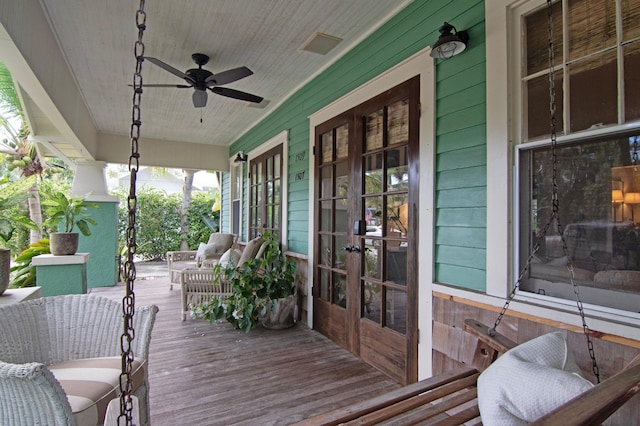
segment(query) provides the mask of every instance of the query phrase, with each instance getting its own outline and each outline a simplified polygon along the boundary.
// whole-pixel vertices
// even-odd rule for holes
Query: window
[[[282,175],[283,161],[282,144],[250,160],[249,191],[249,240],[267,231],[277,235],[281,235],[281,225],[282,221],[281,212]]]
[[[580,295],[583,302],[636,312],[640,303],[640,205],[640,146],[640,95],[640,78],[635,70],[640,66],[640,0],[562,0],[553,5],[554,65],[558,141],[557,158],[558,195],[562,236],[554,223],[543,240],[525,279],[521,284],[521,290],[572,300],[574,296],[566,256],[572,258],[574,281],[581,285]],[[524,15],[521,21],[522,47],[521,64],[522,143],[519,147],[520,205],[520,266],[524,266],[550,216],[552,205],[552,149],[544,139],[549,139],[550,127],[547,10],[544,6]]]

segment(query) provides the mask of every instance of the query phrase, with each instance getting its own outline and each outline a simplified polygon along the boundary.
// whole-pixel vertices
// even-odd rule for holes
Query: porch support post
[[[87,200],[99,205],[97,209],[90,209],[89,212],[98,225],[90,226],[92,235],[86,237],[80,233],[78,252],[91,253],[91,262],[87,264],[87,288],[111,286],[116,285],[118,278],[118,219],[117,215],[119,198],[108,194],[104,170],[106,163],[98,161],[84,161],[78,163],[70,196],[79,196],[90,194]]]

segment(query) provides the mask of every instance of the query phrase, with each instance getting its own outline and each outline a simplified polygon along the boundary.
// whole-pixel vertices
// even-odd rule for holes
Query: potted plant
[[[79,236],[78,232],[74,232],[75,227],[85,236],[92,235],[88,224],[97,225],[88,212],[88,208],[98,208],[97,204],[86,202],[86,196],[74,197],[70,197],[61,192],[56,192],[50,195],[41,204],[46,207],[44,211],[48,219],[42,224],[57,230],[59,224],[62,231],[49,233],[51,254],[56,255],[72,255],[76,253],[78,246],[78,240]]]
[[[277,329],[290,327],[294,325],[295,295],[296,291],[295,280],[295,272],[297,264],[294,260],[287,258],[275,237],[272,233],[267,232],[262,236],[265,240],[264,252],[258,257],[238,266],[217,264],[214,268],[214,275],[216,280],[228,280],[232,285],[232,295],[224,297],[218,297],[194,307],[193,316],[203,318],[212,322],[224,318],[237,328],[247,332],[260,322],[264,327]]]

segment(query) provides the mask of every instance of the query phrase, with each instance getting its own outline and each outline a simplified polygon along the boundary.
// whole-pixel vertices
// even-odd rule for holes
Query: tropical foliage
[[[136,255],[145,260],[164,260],[168,251],[180,250],[181,234],[181,223],[180,218],[181,200],[179,194],[169,194],[143,185],[137,191],[137,199],[136,234],[137,246]],[[187,239],[189,246],[195,249],[200,242],[206,241],[211,233],[218,231],[218,222],[219,212],[213,212],[214,196],[209,193],[199,193],[194,195],[187,214],[190,224]],[[120,190],[113,193],[121,199],[118,214],[119,240],[120,252],[125,254],[126,240],[126,229],[128,225],[127,196],[129,191]]]
[[[31,265],[33,257],[44,254],[49,254],[50,252],[49,239],[42,239],[37,242],[29,244],[28,248],[21,252],[19,256],[15,259],[11,268],[12,278],[10,286],[13,288],[18,288],[34,286],[36,282],[36,274],[35,267]]]
[[[57,232],[57,227],[60,223],[62,226],[60,232],[73,232],[76,227],[83,235],[88,236],[92,234],[88,224],[97,225],[89,211],[90,208],[97,208],[98,204],[86,202],[86,196],[74,197],[67,196],[64,192],[58,191],[46,194],[46,199],[40,203],[45,207],[45,213],[48,219],[42,224]]]

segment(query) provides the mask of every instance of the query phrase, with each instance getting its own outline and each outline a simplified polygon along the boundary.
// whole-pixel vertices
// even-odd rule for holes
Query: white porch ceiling
[[[226,147],[270,113],[298,88],[337,59],[407,5],[411,1],[366,0],[156,0],[146,2],[147,28],[144,35],[145,55],[155,57],[182,71],[197,67],[190,56],[194,53],[205,53],[212,59],[204,67],[214,73],[241,66],[248,66],[255,74],[224,86],[265,97],[264,108],[249,107],[249,103],[209,93],[206,108],[194,109],[191,96],[194,89],[146,88],[142,96],[142,136],[146,138],[182,143],[202,144]],[[132,76],[134,69],[135,14],[139,3],[135,0],[40,0],[40,4],[98,135],[127,138],[131,124]],[[84,156],[82,152],[68,153],[69,142],[63,139],[69,123],[59,123],[60,117],[51,115],[26,93],[23,97],[36,140],[49,142],[52,148],[59,144],[71,158]],[[344,40],[326,56],[300,50],[301,45],[315,32],[325,33]],[[147,61],[143,64],[144,84],[185,84],[182,80]]]

